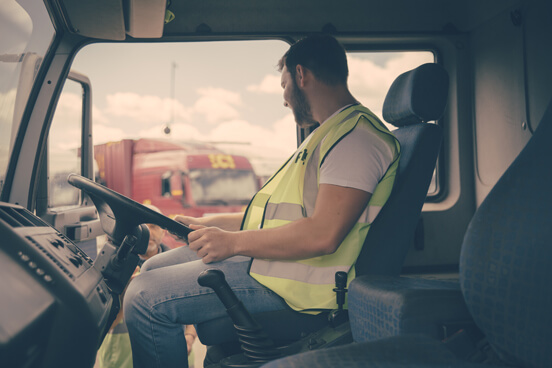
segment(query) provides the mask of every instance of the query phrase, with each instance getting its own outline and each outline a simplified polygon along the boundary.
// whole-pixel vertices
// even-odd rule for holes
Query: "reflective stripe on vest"
[[[296,261],[277,261],[253,259],[250,271],[252,277],[278,294],[295,310],[320,309],[329,309],[337,307],[333,290],[336,271],[349,272],[349,283],[355,276],[354,266],[370,226],[389,196],[394,182],[400,149],[397,140],[367,108],[357,105],[344,110],[323,124],[308,137],[276,174],[272,176],[252,200],[246,211],[241,229],[274,228],[311,215],[314,210],[314,203],[318,191],[319,169],[326,156],[339,141],[360,123],[365,125],[389,145],[394,156],[392,163],[372,194],[366,209],[342,243],[333,254]]]

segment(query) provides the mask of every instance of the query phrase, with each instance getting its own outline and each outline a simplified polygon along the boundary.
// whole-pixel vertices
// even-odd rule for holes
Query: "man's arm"
[[[191,225],[195,231],[189,234],[190,248],[196,251],[205,263],[219,261],[235,255],[242,255],[257,258],[287,260],[304,259],[334,253],[355,224],[366,207],[372,193],[356,189],[327,184],[321,184],[319,190],[313,215],[277,228],[234,232],[226,231],[216,228]]]
[[[236,231],[240,230],[241,225],[244,213],[232,213],[230,214],[223,214],[205,217],[198,218],[187,216],[179,215],[175,217],[175,220],[189,226],[190,225],[199,225],[207,227],[217,227],[224,230],[229,231]]]

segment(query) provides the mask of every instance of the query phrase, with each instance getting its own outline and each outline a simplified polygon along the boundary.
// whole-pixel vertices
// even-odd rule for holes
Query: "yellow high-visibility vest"
[[[354,265],[359,254],[371,224],[391,193],[398,165],[400,146],[395,137],[370,110],[360,105],[354,105],[345,109],[324,123],[306,138],[299,148],[277,172],[273,175],[253,198],[245,212],[242,229],[246,230],[278,227],[313,214],[314,206],[305,206],[305,196],[316,196],[318,189],[320,167],[325,157],[340,140],[359,124],[363,124],[387,144],[393,153],[393,160],[371,197],[367,209],[368,215],[358,221],[338,248],[333,254],[295,261],[285,261],[253,259],[249,274],[258,281],[284,298],[290,307],[296,310],[308,312],[315,310],[336,308],[336,299],[333,290],[335,286],[335,272],[343,271],[348,273],[348,283],[355,277]],[[361,168],[362,162],[351,162]]]

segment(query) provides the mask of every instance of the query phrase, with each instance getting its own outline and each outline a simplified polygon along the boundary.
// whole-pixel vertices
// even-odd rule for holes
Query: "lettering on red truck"
[[[209,154],[208,156],[211,163],[212,168],[231,169],[235,169],[236,167],[233,157],[231,155],[219,154]]]

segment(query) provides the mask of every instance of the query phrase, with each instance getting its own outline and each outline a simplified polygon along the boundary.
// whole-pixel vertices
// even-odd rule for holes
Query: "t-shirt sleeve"
[[[377,185],[385,173],[392,161],[393,157],[393,153],[388,145],[379,137],[368,128],[360,125],[342,139],[339,143],[335,145],[327,155],[321,167],[319,184],[328,184],[359,189],[371,193],[373,193]]]

